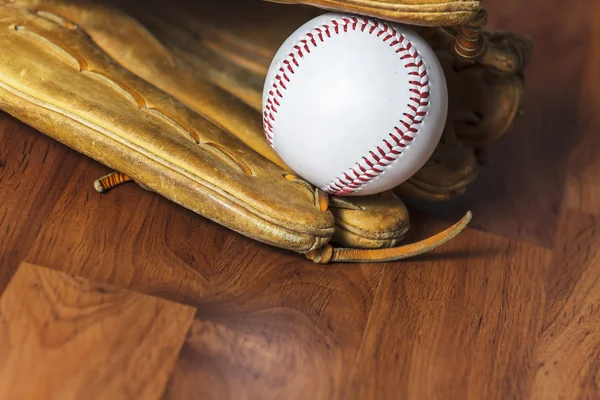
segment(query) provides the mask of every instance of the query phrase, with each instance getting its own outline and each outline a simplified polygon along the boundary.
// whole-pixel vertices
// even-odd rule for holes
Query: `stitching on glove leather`
[[[287,87],[285,82],[291,82],[290,76],[295,75],[295,69],[300,67],[302,58],[311,53],[311,47],[317,47],[317,40],[323,42],[334,34],[338,35],[346,32],[350,29],[354,31],[358,29],[371,35],[375,34],[391,47],[399,55],[401,60],[407,60],[405,65],[410,79],[410,101],[408,105],[409,112],[404,112],[398,123],[378,147],[373,149],[350,169],[320,189],[332,194],[341,195],[349,194],[359,190],[366,184],[384,172],[402,153],[403,149],[408,147],[418,133],[418,125],[421,124],[427,114],[429,103],[428,99],[430,90],[427,71],[421,56],[408,39],[384,22],[363,18],[362,22],[356,17],[332,19],[331,25],[325,24],[312,30],[293,47],[293,51],[281,62],[279,72],[274,78],[263,115],[264,132],[269,144],[273,147],[274,127],[277,113]]]

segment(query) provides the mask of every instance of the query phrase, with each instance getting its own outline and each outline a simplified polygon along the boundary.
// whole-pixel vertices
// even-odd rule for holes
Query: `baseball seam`
[[[385,171],[396,160],[415,138],[419,131],[418,126],[423,122],[429,107],[429,79],[426,68],[421,56],[408,38],[383,22],[366,18],[344,17],[331,20],[330,24],[324,24],[313,29],[297,42],[290,53],[280,64],[277,73],[273,79],[266,101],[263,117],[264,134],[272,148],[275,132],[274,127],[279,107],[287,89],[286,83],[292,82],[290,78],[301,65],[301,60],[314,48],[318,47],[318,41],[323,42],[334,34],[347,33],[350,28],[354,31],[358,29],[371,35],[375,34],[399,56],[408,72],[409,78],[409,102],[406,110],[399,119],[399,123],[378,146],[374,148],[351,168],[321,188],[330,194],[344,195],[356,192]]]

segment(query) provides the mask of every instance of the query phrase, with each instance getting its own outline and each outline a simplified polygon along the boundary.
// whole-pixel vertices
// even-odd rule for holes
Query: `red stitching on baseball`
[[[401,60],[411,60],[404,65],[408,71],[411,97],[409,98],[408,111],[403,113],[399,123],[388,135],[392,142],[386,138],[365,156],[353,167],[341,174],[321,189],[331,194],[343,195],[352,193],[365,185],[378,176],[402,154],[402,150],[409,146],[418,132],[417,126],[422,123],[427,114],[429,91],[429,81],[423,61],[417,50],[410,41],[384,22],[362,18],[362,25],[357,17],[344,18],[331,20],[330,24],[325,24],[308,33],[294,45],[293,50],[283,62],[273,80],[272,88],[269,92],[263,118],[265,136],[269,144],[273,147],[275,117],[277,109],[281,105],[277,98],[283,99],[287,88],[284,82],[291,82],[291,77],[287,75],[286,70],[293,75],[295,71],[292,64],[299,69],[300,63],[297,57],[301,59],[311,52],[310,46],[317,47],[317,38],[322,42],[332,37],[332,32],[338,35],[346,32],[350,29],[372,34],[377,31],[376,36],[386,43],[393,38],[389,45],[390,49],[398,46],[395,53],[400,55]]]

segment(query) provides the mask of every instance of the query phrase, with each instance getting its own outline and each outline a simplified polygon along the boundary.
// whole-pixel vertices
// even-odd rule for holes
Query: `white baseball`
[[[270,144],[292,170],[315,186],[335,195],[365,195],[377,193],[393,188],[411,177],[425,164],[438,144],[447,117],[447,91],[445,78],[437,57],[423,38],[405,26],[352,15],[329,13],[317,17],[301,27],[286,40],[277,53],[269,69],[263,95],[263,119],[265,134]]]

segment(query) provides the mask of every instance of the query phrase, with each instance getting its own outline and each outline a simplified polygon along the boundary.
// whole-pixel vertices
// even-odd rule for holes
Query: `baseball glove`
[[[409,228],[409,216],[400,196],[411,196],[433,201],[449,199],[464,192],[477,174],[476,150],[505,134],[518,113],[523,92],[522,71],[531,50],[531,42],[517,35],[482,31],[486,16],[479,1],[453,0],[359,0],[347,1],[309,0],[297,1],[311,6],[285,6],[250,0],[187,3],[181,2],[102,1],[32,0],[0,1],[0,108],[70,147],[118,171],[95,182],[96,189],[103,192],[130,179],[199,214],[261,242],[302,253],[318,263],[398,260],[431,250],[457,235],[470,220],[470,213],[446,231],[415,244],[399,246]],[[294,175],[268,145],[262,132],[261,92],[268,65],[279,44],[302,23],[321,12],[319,8],[351,12],[414,25],[435,50],[446,72],[450,96],[450,112],[441,143],[429,161],[413,178],[393,191],[373,196],[349,198],[330,196]]]

